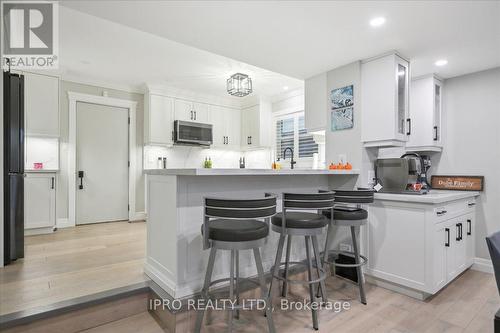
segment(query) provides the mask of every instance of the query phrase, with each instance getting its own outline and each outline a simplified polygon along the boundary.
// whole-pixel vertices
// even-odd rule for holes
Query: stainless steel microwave
[[[213,142],[212,124],[207,124],[192,122],[178,120],[174,120],[174,143],[177,144],[195,145],[204,146],[210,146]]]

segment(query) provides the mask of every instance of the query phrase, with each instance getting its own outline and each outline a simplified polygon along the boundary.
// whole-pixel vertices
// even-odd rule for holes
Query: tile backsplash
[[[263,149],[245,152],[229,150],[224,150],[213,148],[206,149],[206,148],[183,146],[167,147],[149,145],[144,147],[144,169],[153,169],[158,168],[158,157],[167,157],[167,168],[202,168],[205,157],[210,157],[213,168],[239,168],[239,161],[240,157],[245,157],[246,164],[246,168],[271,168],[271,151],[268,149]]]

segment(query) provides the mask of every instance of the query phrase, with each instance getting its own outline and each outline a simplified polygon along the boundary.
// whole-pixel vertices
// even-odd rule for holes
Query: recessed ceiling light
[[[445,59],[439,59],[441,60],[437,60],[435,63],[436,66],[443,66],[447,64],[449,62]]]
[[[386,19],[383,17],[377,17],[370,20],[370,25],[373,27],[377,27],[381,26],[385,23]]]
[[[288,86],[284,86],[283,89],[284,91],[285,89],[285,91],[289,89],[289,87]]]

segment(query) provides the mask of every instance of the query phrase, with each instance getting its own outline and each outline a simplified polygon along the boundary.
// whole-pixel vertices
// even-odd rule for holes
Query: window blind
[[[312,135],[308,134],[305,125],[305,121],[304,116],[299,116],[298,119],[299,151],[299,158],[303,158],[312,157],[314,153],[318,153],[318,146],[315,142]]]
[[[294,117],[282,119],[276,121],[276,158],[282,158],[283,151],[288,147],[294,149],[295,143],[295,130]]]

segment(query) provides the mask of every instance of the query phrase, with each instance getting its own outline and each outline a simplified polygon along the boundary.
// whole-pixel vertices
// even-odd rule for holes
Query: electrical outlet
[[[339,246],[340,251],[352,252],[352,248],[351,244],[344,243],[340,243]]]

